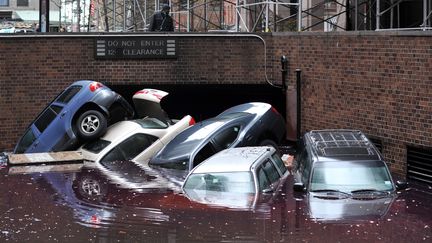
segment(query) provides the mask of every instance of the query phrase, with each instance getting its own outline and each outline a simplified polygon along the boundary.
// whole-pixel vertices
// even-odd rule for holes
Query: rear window
[[[97,139],[99,140],[95,140],[84,145],[83,148],[84,149],[93,153],[98,153],[108,146],[111,142],[101,139]]]
[[[62,103],[67,103],[79,92],[82,87],[83,86],[72,86],[67,89],[58,97],[56,101]]]
[[[36,139],[36,138],[34,134],[31,129],[28,129],[20,141],[16,149],[15,153],[24,153],[32,144]]]

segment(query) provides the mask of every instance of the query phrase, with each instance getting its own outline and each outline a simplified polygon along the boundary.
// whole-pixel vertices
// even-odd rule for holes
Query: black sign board
[[[137,37],[107,37],[105,38],[97,38],[95,42],[95,58],[100,59],[135,59],[158,58],[177,58],[177,51],[176,38]]]

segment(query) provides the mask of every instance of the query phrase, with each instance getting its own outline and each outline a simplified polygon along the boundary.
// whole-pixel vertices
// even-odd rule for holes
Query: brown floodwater
[[[432,188],[426,185],[411,184],[410,188],[399,192],[393,197],[364,200],[342,199],[337,200],[313,198],[300,194],[294,194],[292,190],[292,178],[288,177],[283,187],[273,194],[261,195],[257,197],[250,195],[233,199],[210,197],[207,203],[197,202],[183,194],[180,188],[167,182],[167,186],[155,188],[143,186],[146,181],[164,182],[153,175],[138,171],[135,167],[119,167],[119,172],[105,173],[93,168],[67,168],[71,172],[42,172],[48,166],[35,168],[9,167],[2,162],[0,172],[0,242],[351,242],[432,242]]]

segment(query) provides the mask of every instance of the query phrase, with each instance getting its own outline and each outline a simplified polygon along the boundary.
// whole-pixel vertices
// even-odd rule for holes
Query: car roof
[[[250,103],[246,103],[234,106],[224,111],[217,116],[224,116],[227,114],[240,112],[244,112],[252,114],[262,115],[263,114],[272,107],[270,104],[261,102],[248,102]]]
[[[352,130],[339,129],[335,130],[314,130],[306,133],[305,137],[307,143],[311,144],[312,151],[319,161],[348,161],[359,160],[357,161],[366,160],[382,160],[382,157],[380,153],[368,138],[359,130]]]
[[[223,116],[219,116],[215,117],[199,122],[183,131],[179,134],[164,147],[152,160],[153,164],[165,163],[165,160],[178,159],[183,159],[188,158],[191,154],[202,142],[210,137],[217,131],[223,127],[227,124],[231,122],[239,119],[243,119],[251,115],[248,113],[236,112],[238,113],[230,113]]]
[[[207,173],[230,172],[235,172],[250,171],[253,165],[261,161],[260,159],[267,154],[273,154],[275,151],[275,149],[270,147],[260,146],[262,147],[244,147],[232,148],[226,149],[214,155],[197,166],[191,173]]]

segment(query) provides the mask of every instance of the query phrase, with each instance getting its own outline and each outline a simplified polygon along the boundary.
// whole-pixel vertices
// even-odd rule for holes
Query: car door
[[[240,124],[236,124],[228,127],[218,132],[203,146],[198,151],[193,158],[192,163],[189,169],[190,170],[199,164],[206,159],[210,157],[216,153],[232,146],[236,140],[239,134],[241,128]]]
[[[39,133],[38,141],[39,143],[34,148],[32,152],[40,152],[59,151],[63,149],[62,145],[70,139],[67,136],[63,117],[65,113],[62,113],[64,106],[63,104],[54,102],[44,110],[34,123],[35,127]]]
[[[39,134],[37,130],[34,125],[31,125],[26,131],[17,144],[14,150],[14,153],[18,154],[22,153],[26,153],[27,151],[31,151],[35,149],[38,146],[39,142],[38,138]]]

